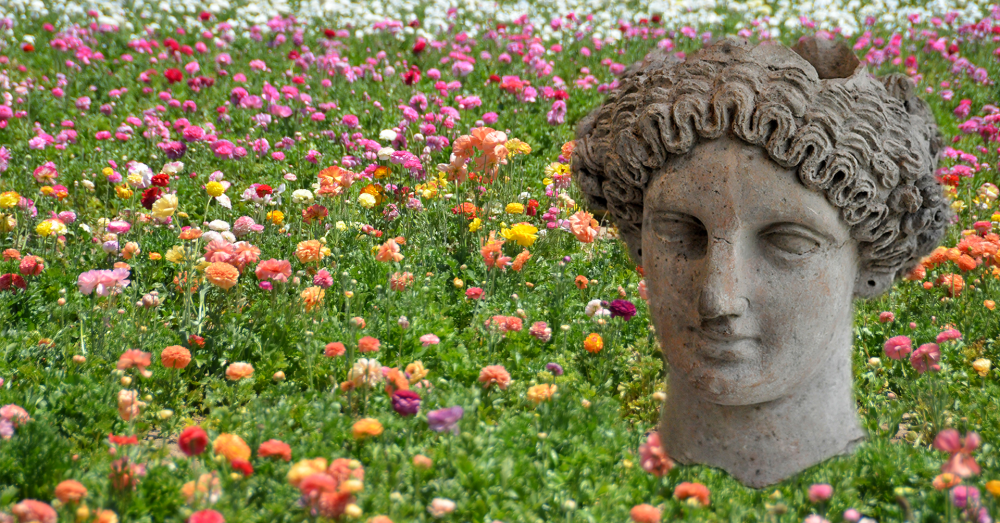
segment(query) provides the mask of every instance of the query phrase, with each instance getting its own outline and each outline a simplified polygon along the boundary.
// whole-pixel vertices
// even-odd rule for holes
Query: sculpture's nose
[[[704,275],[698,302],[698,312],[704,323],[726,323],[744,314],[749,304],[744,293],[739,270],[739,254],[733,241],[719,237],[712,237],[709,242],[708,255],[705,259],[707,265]]]

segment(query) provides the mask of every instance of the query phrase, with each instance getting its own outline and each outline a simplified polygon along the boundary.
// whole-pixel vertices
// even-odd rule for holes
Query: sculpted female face
[[[787,396],[836,358],[829,349],[833,336],[851,332],[852,300],[859,263],[858,249],[838,211],[823,195],[803,187],[794,170],[783,168],[768,158],[765,150],[725,135],[719,139],[700,142],[690,153],[672,158],[650,184],[644,196],[641,253],[649,287],[651,313],[671,370],[671,380],[684,380],[687,388],[710,402],[725,405],[755,404]]]

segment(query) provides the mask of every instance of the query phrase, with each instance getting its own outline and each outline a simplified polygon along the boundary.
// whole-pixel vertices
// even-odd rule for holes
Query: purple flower
[[[431,429],[436,432],[441,432],[450,431],[454,434],[458,434],[459,430],[457,424],[464,414],[464,410],[460,405],[428,412],[428,422]]]
[[[558,364],[554,362],[551,362],[546,365],[546,370],[550,372],[555,376],[559,376],[563,375],[564,371],[562,367]]]
[[[419,411],[421,399],[417,393],[410,390],[398,390],[391,395],[392,408],[399,414],[403,416],[413,416]]]
[[[612,301],[609,307],[608,307],[611,313],[611,317],[621,317],[626,321],[630,320],[637,313],[636,308],[630,301],[626,300],[617,299]]]

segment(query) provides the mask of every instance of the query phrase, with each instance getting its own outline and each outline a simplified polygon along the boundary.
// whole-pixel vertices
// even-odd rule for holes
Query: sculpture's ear
[[[855,284],[854,294],[855,298],[873,298],[882,294],[892,286],[894,279],[894,273],[890,272],[877,272],[866,269],[861,269],[858,274]]]

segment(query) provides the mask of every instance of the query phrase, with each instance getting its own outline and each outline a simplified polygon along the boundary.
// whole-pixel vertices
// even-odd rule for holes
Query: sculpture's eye
[[[673,249],[693,258],[701,258],[706,254],[708,237],[706,229],[702,222],[693,216],[684,214],[663,212],[652,215],[650,225],[655,235],[662,241],[670,244]]]
[[[773,227],[763,234],[763,239],[771,246],[778,250],[780,254],[795,256],[804,256],[818,251],[822,245],[822,241],[818,235],[802,227],[790,224],[781,224],[781,225]]]

